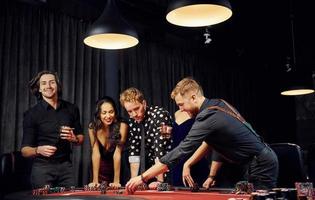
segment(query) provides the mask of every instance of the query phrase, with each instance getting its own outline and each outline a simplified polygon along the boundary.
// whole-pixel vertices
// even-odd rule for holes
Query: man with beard
[[[134,177],[143,172],[154,164],[171,149],[172,140],[171,135],[171,131],[172,119],[168,111],[161,107],[157,106],[148,106],[146,101],[142,92],[136,88],[131,87],[121,93],[120,98],[121,105],[125,108],[130,117],[129,122],[129,159],[131,171],[131,177]],[[157,181],[154,181],[148,186],[152,189],[156,189],[160,182],[164,182],[164,179],[168,177],[160,175],[157,179]]]

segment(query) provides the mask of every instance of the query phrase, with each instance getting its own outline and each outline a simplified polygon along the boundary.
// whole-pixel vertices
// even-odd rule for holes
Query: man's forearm
[[[33,157],[37,155],[38,154],[37,151],[37,147],[34,147],[26,146],[22,148],[21,151],[23,157]]]
[[[168,171],[168,169],[167,165],[164,164],[160,162],[157,162],[156,164],[151,167],[146,171],[142,174],[143,181],[146,182],[152,178],[153,178],[158,175],[161,174],[162,174]]]
[[[189,167],[193,165],[199,161],[207,154],[209,150],[209,145],[208,147],[207,143],[203,142],[201,145],[195,152],[185,163],[185,165],[189,166]]]
[[[215,178],[223,163],[221,162],[216,161],[212,161],[209,174],[208,177],[213,179]]]
[[[140,163],[138,162],[133,162],[135,163],[130,163],[130,168],[131,178],[136,177],[138,174],[140,166]]]

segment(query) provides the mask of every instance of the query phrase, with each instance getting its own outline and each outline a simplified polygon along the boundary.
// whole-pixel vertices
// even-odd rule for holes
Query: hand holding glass
[[[70,141],[72,141],[73,138],[75,138],[75,136],[73,132],[74,128],[72,128],[68,126],[60,126],[59,128],[60,138],[63,139]]]
[[[168,139],[171,137],[172,129],[172,127],[167,125],[163,123],[162,123],[160,127],[160,131],[163,138]]]

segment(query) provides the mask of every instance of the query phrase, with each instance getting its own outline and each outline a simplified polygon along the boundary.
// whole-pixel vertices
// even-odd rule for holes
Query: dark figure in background
[[[217,173],[215,186],[225,188],[233,188],[238,181],[243,180],[246,172],[246,168],[244,166],[231,163],[225,161],[223,166],[221,168]],[[195,120],[195,119],[190,117],[188,113],[183,111],[177,110],[174,115],[175,121],[173,127],[173,131],[172,136],[173,134],[174,147],[176,147],[186,136],[190,130]],[[191,167],[191,174],[193,178],[194,176],[194,181],[200,186],[202,186],[204,181],[208,178],[209,168],[210,168],[209,164],[211,159],[211,155],[208,155],[200,160],[200,161]],[[184,186],[182,179],[183,161],[179,161],[181,162],[173,168],[171,172],[173,176],[173,186]]]
[[[191,118],[187,112],[183,112],[179,110],[174,113],[174,120],[172,132],[173,140],[173,146],[174,148],[179,145],[180,142],[185,138],[192,126],[194,122],[194,118]],[[195,182],[199,184],[197,185],[202,185],[203,182],[207,176],[208,171],[208,167],[209,165],[207,159],[203,158],[203,159],[193,166],[191,172],[194,178],[195,178]],[[184,162],[182,160],[179,164],[174,167],[171,171],[172,177],[173,182],[171,183],[175,186],[184,186],[182,180],[182,170]]]
[[[61,99],[62,91],[60,82],[56,73],[47,71],[42,71],[37,74],[30,82],[29,84],[31,91],[38,99],[38,103],[34,106],[24,113],[23,130],[23,139],[21,152],[24,157],[34,157],[31,175],[32,188],[39,188],[45,186],[45,185],[70,187],[75,185],[72,164],[70,157],[72,144],[78,145],[83,143],[83,133],[80,121],[79,109],[75,105]]]
[[[93,176],[92,181],[89,185],[90,187],[95,186],[99,186],[104,181],[108,182],[110,187],[115,188],[121,187],[120,178],[122,162],[122,154],[125,142],[127,138],[128,124],[121,119],[118,115],[118,111],[114,101],[112,98],[106,96],[97,102],[96,109],[94,114],[93,121],[89,125],[89,136],[92,149],[92,170]]]
[[[137,186],[159,174],[167,171],[177,164],[180,160],[195,152],[184,164],[183,177],[183,181],[193,188],[194,181],[189,172],[191,166],[207,154],[209,150],[212,150],[212,161],[210,173],[206,181],[204,182],[203,187],[208,188],[214,185],[216,176],[219,169],[222,165],[222,160],[228,160],[229,162],[248,166],[248,181],[254,184],[255,189],[270,189],[276,186],[278,171],[278,163],[277,156],[268,145],[264,143],[262,139],[231,105],[222,100],[216,99],[208,99],[204,97],[202,88],[196,81],[190,78],[185,78],[179,82],[173,90],[171,96],[175,101],[181,111],[185,111],[195,118],[195,122],[185,139],[174,149],[166,155],[159,159],[161,160],[141,175],[130,179],[126,186],[127,191],[133,193],[137,188]]]

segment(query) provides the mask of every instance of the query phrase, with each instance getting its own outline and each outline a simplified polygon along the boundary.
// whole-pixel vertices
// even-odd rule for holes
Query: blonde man
[[[275,187],[278,173],[278,161],[274,152],[263,142],[261,138],[242,117],[235,108],[223,100],[217,99],[208,99],[204,97],[202,88],[196,81],[191,78],[185,78],[176,85],[171,94],[172,99],[174,99],[180,110],[186,112],[190,115],[195,117],[195,121],[191,129],[186,137],[178,146],[165,156],[162,157],[159,162],[145,172],[140,176],[130,179],[125,188],[130,192],[134,192],[137,186],[156,175],[167,171],[179,161],[194,152],[194,154],[185,162],[183,170],[183,183],[193,187],[194,181],[190,174],[190,167],[207,154],[209,150],[214,150],[212,154],[212,165],[207,179],[203,185],[206,189],[215,184],[216,174],[221,166],[223,158],[228,161],[242,165],[248,165],[248,181],[252,182],[256,189],[269,189]]]
[[[131,170],[131,177],[134,177],[140,174],[153,165],[163,156],[170,151],[172,142],[170,135],[172,119],[168,111],[158,106],[148,106],[146,101],[142,92],[136,88],[131,87],[122,92],[120,96],[120,103],[126,110],[129,115],[129,142],[130,146],[129,151],[129,159]],[[161,175],[157,177],[157,182],[151,183],[152,188],[157,187],[158,182],[164,182],[164,177]]]

